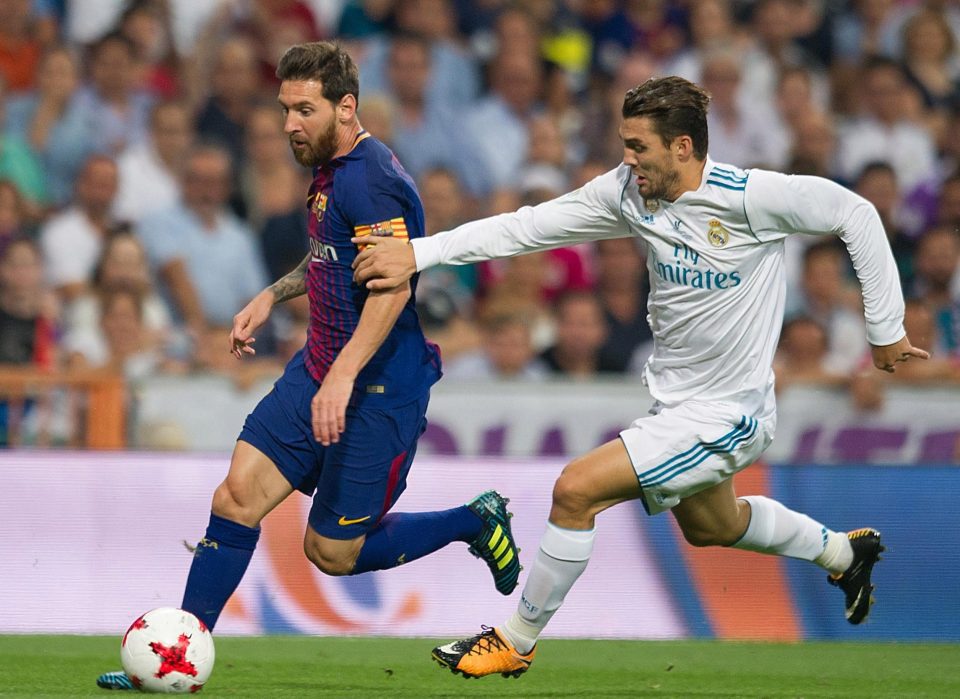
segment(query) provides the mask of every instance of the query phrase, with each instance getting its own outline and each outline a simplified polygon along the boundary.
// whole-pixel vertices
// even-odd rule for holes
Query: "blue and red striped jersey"
[[[414,183],[393,154],[383,143],[361,130],[350,153],[316,169],[308,197],[309,217],[308,228],[311,258],[306,273],[306,285],[310,309],[310,319],[304,362],[314,379],[321,381],[356,328],[369,291],[354,283],[351,265],[359,250],[349,239],[359,235],[390,236],[410,239],[424,236],[424,217],[422,204]],[[415,309],[415,299],[412,295],[385,341],[358,376],[351,404],[388,407],[405,404],[423,395],[441,376],[439,349],[424,338]],[[411,281],[415,294],[416,276]]]

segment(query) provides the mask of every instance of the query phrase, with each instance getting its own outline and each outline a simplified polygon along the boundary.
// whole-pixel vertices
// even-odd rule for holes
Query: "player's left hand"
[[[906,334],[902,339],[893,344],[884,346],[872,346],[871,350],[874,366],[878,369],[892,374],[895,370],[895,365],[900,362],[905,362],[912,357],[923,359],[929,359],[929,353],[923,349],[912,346]]]
[[[330,368],[321,385],[311,402],[311,419],[314,438],[324,446],[328,446],[339,441],[339,434],[344,431],[346,419],[346,409],[354,387],[355,377],[349,376],[337,370],[335,363]]]

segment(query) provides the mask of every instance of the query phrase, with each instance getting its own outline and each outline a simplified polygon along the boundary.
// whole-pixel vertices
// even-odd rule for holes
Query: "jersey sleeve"
[[[450,230],[413,242],[418,271],[439,264],[460,265],[572,245],[581,242],[627,236],[630,232],[623,219],[620,204],[624,189],[629,182],[629,170],[618,168],[596,178],[579,189],[533,207],[524,207],[513,213],[503,214],[471,222]]]
[[[753,170],[750,174],[745,193],[744,208],[751,229],[761,242],[776,240],[792,233],[839,236],[845,243],[862,288],[868,340],[872,345],[889,345],[901,339],[905,334],[903,327],[904,303],[895,261],[877,210],[867,200],[835,183],[823,178]]]
[[[396,172],[391,171],[390,166],[371,159],[353,172],[342,188],[342,194],[336,192],[335,199],[339,199],[341,208],[354,236],[386,236],[405,240],[423,236],[423,227],[420,218],[411,214],[411,186]]]

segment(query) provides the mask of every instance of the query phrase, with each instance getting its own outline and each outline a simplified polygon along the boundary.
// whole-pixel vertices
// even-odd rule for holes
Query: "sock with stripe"
[[[482,521],[468,506],[464,505],[443,511],[418,513],[392,513],[385,516],[367,535],[351,574],[391,568],[417,559],[442,548],[454,541],[470,542],[479,535],[483,525]]]
[[[740,549],[791,557],[811,561],[832,572],[843,572],[852,563],[853,555],[852,549],[846,536],[828,529],[808,516],[791,510],[775,500],[762,496],[746,496],[739,499],[750,504],[751,514],[750,522],[744,535],[733,546]]]
[[[197,543],[188,577],[181,607],[195,615],[212,630],[229,598],[238,586],[248,566],[260,536],[260,528],[252,528],[226,519],[211,513],[208,527],[204,537]]]
[[[566,595],[586,568],[592,551],[596,529],[584,530],[564,529],[549,522],[523,590],[517,611],[499,630],[521,655],[529,653],[543,629],[562,604]]]

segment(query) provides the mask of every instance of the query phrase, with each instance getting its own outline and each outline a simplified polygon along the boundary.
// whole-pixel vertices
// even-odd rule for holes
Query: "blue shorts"
[[[416,451],[417,441],[426,428],[426,414],[429,392],[405,405],[387,410],[363,407],[347,407],[346,426],[338,442],[325,447],[314,439],[311,423],[311,400],[320,386],[305,369],[301,350],[288,364],[283,375],[248,416],[238,439],[247,442],[269,457],[294,488],[308,495],[315,494],[308,520],[311,527],[322,536],[342,540],[359,537],[375,526],[394,504],[406,487],[406,478]]]

